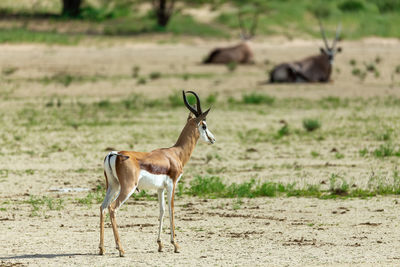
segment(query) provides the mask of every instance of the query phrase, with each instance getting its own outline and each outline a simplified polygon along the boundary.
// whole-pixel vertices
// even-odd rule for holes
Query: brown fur
[[[253,57],[253,53],[248,43],[247,42],[243,42],[239,44],[234,46],[222,48],[218,48],[214,49],[203,63],[208,64],[226,64],[230,63],[247,64],[254,63]]]

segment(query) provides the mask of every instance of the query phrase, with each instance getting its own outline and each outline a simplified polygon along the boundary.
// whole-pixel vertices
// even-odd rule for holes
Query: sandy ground
[[[77,129],[41,123],[35,128],[13,127],[13,116],[25,107],[42,106],[51,98],[60,98],[66,102],[94,102],[104,99],[119,100],[133,93],[140,93],[149,98],[161,98],[183,88],[196,89],[201,96],[217,92],[221,100],[230,97],[239,98],[243,93],[257,91],[282,99],[299,97],[313,101],[328,96],[352,99],[363,98],[367,99],[400,96],[399,78],[394,70],[400,61],[400,42],[396,40],[371,39],[341,44],[344,52],[337,57],[331,83],[324,85],[259,85],[268,78],[266,71],[278,62],[298,59],[317,52],[320,41],[295,40],[288,42],[277,38],[268,40],[256,40],[253,45],[257,63],[251,66],[241,66],[231,75],[225,66],[201,66],[200,62],[210,49],[228,44],[189,38],[182,43],[138,41],[127,41],[76,46],[4,45],[0,46],[0,69],[17,68],[13,74],[2,75],[0,108],[3,122],[0,173],[0,266],[27,265],[37,266],[76,265],[105,266],[111,264],[149,266],[169,265],[248,266],[395,266],[400,264],[400,241],[398,197],[377,197],[365,199],[320,200],[313,198],[271,198],[241,199],[208,199],[178,197],[176,213],[177,237],[182,253],[175,254],[169,242],[168,215],[162,236],[166,250],[158,254],[156,240],[158,211],[157,202],[130,199],[119,212],[117,217],[126,258],[117,257],[109,222],[106,229],[106,256],[98,256],[98,204],[84,205],[78,202],[87,192],[61,194],[50,189],[69,187],[93,188],[102,183],[101,161],[107,147],[130,148],[144,151],[174,143],[188,113],[182,109],[132,115],[132,124],[115,126],[84,127]],[[208,123],[217,138],[215,146],[199,144],[185,170],[185,184],[195,176],[215,173],[230,182],[243,182],[256,175],[260,180],[317,184],[327,183],[331,172],[348,177],[356,186],[365,187],[371,174],[388,174],[398,165],[398,158],[382,159],[358,157],[358,150],[364,147],[377,147],[380,143],[374,136],[390,126],[397,138],[399,108],[393,105],[358,109],[351,106],[337,109],[300,109],[287,107],[249,110],[213,107]],[[314,116],[321,118],[324,123],[321,134],[328,136],[321,142],[313,138],[293,137],[287,142],[240,142],[237,132],[254,129],[277,131],[280,119],[284,119],[295,128],[301,128],[301,118]],[[378,78],[371,74],[363,81],[351,74],[350,60],[354,59],[360,68],[378,58],[382,61],[376,64],[380,74]],[[44,84],[40,79],[59,74],[69,74],[83,77],[96,78],[96,82],[77,82],[67,86],[57,83]],[[29,198],[42,195],[65,201],[61,210],[50,210],[43,203],[34,217]],[[139,76],[147,76],[152,72],[159,72],[165,77],[139,86],[131,76],[133,66],[140,66]],[[345,157],[339,160],[330,152],[335,147]],[[208,77],[183,79],[179,75],[188,74]],[[309,153],[315,150],[321,155],[313,159]],[[58,150],[48,152],[54,144],[61,146]],[[208,155],[214,155],[213,160],[207,160]]]

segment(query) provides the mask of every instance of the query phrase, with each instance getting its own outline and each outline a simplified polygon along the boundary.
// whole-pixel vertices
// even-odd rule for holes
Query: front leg
[[[168,191],[168,202],[169,208],[170,222],[171,242],[174,246],[174,251],[175,253],[179,253],[179,247],[177,243],[175,241],[175,235],[174,216],[174,197],[175,187],[176,183],[172,182],[168,187],[167,189]]]

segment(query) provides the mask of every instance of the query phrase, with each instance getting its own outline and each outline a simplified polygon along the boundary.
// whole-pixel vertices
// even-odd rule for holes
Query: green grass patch
[[[74,45],[78,43],[81,38],[79,35],[70,35],[53,32],[49,32],[31,31],[27,29],[21,28],[13,28],[9,29],[0,29],[0,43],[42,43],[49,44],[70,45]]]
[[[337,174],[331,174],[329,179],[330,183],[328,189],[323,189],[318,185],[307,184],[302,187],[296,186],[296,183],[286,184],[275,182],[260,182],[253,178],[246,182],[227,184],[218,176],[214,176],[204,177],[198,176],[193,179],[188,187],[183,186],[179,189],[180,195],[184,195],[195,196],[205,198],[239,198],[270,197],[286,196],[287,197],[314,197],[324,199],[354,197],[362,198],[379,195],[400,195],[400,178],[396,169],[391,178],[379,177],[371,177],[369,183],[368,189],[362,189],[350,186],[347,180]]]
[[[45,215],[46,210],[60,210],[64,208],[64,200],[60,198],[55,199],[50,197],[44,196],[41,197],[37,196],[30,196],[30,199],[24,202],[31,205],[31,216],[39,216],[41,210]]]
[[[274,97],[264,94],[260,94],[253,92],[254,93],[247,94],[243,94],[242,97],[242,103],[244,104],[248,104],[261,105],[259,104],[271,105],[274,103],[275,99]]]

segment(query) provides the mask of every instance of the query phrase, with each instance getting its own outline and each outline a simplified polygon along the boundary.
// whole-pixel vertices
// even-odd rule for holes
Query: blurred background
[[[305,37],[320,37],[318,25],[315,20],[315,15],[319,16],[326,25],[335,25],[340,21],[343,25],[344,31],[342,37],[346,39],[356,39],[369,36],[390,37],[400,37],[399,25],[400,21],[400,1],[396,0],[248,0],[183,0],[179,1],[165,0],[60,0],[1,0],[0,5],[0,42],[40,42],[65,44],[78,42],[87,35],[96,36],[116,36],[135,35],[153,33],[169,33],[175,35],[185,35],[218,38],[237,38],[237,31],[238,27],[237,14],[238,9],[243,11],[255,9],[261,13],[257,30],[257,35],[277,35],[289,38]]]

